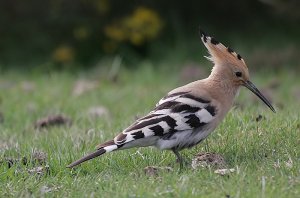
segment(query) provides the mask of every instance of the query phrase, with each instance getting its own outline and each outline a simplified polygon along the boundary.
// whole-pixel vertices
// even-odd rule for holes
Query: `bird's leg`
[[[176,162],[179,163],[180,163],[180,171],[183,167],[183,159],[178,151],[179,150],[177,150],[173,148],[172,150],[173,152],[176,156]]]

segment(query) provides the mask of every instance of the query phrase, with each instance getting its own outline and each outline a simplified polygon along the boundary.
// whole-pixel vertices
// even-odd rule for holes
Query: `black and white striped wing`
[[[172,94],[168,95],[160,100],[153,111],[152,111],[147,115],[139,119],[134,123],[117,136],[114,140],[117,145],[121,145],[139,139],[147,137],[156,136],[171,136],[173,133],[178,132],[192,130],[197,129],[203,127],[214,119],[216,114],[216,108],[211,105],[209,101],[192,95],[187,92],[179,92]]]

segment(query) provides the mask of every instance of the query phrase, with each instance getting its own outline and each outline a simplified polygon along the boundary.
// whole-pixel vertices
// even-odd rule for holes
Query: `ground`
[[[180,69],[154,67],[151,63],[144,63],[137,69],[122,69],[113,75],[105,69],[96,69],[86,72],[52,72],[48,73],[34,72],[5,72],[0,75],[0,107],[1,115],[0,134],[0,197],[27,197],[31,196],[64,197],[239,197],[300,197],[300,120],[299,116],[300,100],[300,81],[296,73],[287,70],[252,73],[252,80],[272,101],[277,111],[276,115],[243,87],[234,107],[219,127],[206,140],[196,147],[182,152],[185,158],[191,161],[198,152],[213,152],[222,155],[233,172],[223,176],[215,173],[214,167],[193,169],[189,164],[179,171],[179,165],[175,163],[175,157],[171,152],[148,148],[132,149],[108,154],[83,164],[72,170],[65,168],[69,163],[94,150],[96,145],[113,137],[138,117],[146,113],[170,90],[184,83],[180,76]],[[143,169],[148,166],[171,167],[168,171],[161,171],[156,175],[146,174]],[[47,116],[63,115],[60,121],[54,121],[53,127]],[[42,118],[46,119],[37,123]]]

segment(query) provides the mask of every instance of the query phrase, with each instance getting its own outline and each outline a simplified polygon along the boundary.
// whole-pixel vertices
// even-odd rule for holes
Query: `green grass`
[[[163,68],[157,70],[145,63],[141,68],[133,71],[121,70],[118,81],[114,83],[109,81],[105,77],[108,73],[104,70],[99,70],[78,74],[72,74],[65,72],[22,74],[15,72],[11,72],[0,75],[0,109],[5,120],[0,125],[0,156],[2,161],[8,157],[12,158],[31,157],[33,150],[39,150],[48,153],[46,162],[49,166],[49,173],[41,175],[29,174],[27,170],[36,166],[33,162],[24,165],[20,162],[9,168],[6,162],[0,163],[0,197],[111,197],[266,197],[300,197],[300,138],[299,97],[296,92],[300,89],[300,80],[296,73],[285,71],[280,72],[256,73],[253,77],[253,81],[260,88],[267,86],[275,77],[280,82],[280,86],[273,90],[272,98],[278,112],[274,114],[256,99],[252,99],[252,93],[243,88],[237,101],[243,108],[233,108],[219,127],[202,143],[196,147],[182,152],[186,158],[192,159],[195,154],[206,151],[215,152],[223,155],[231,168],[236,168],[235,172],[225,176],[216,175],[213,169],[200,169],[194,170],[187,166],[181,172],[177,171],[178,165],[174,163],[175,158],[171,152],[157,150],[153,148],[145,148],[126,150],[108,154],[88,162],[73,170],[64,167],[72,161],[93,150],[96,145],[113,137],[132,122],[136,117],[147,113],[164,94],[182,83],[178,79],[179,73],[177,69]],[[54,114],[63,114],[70,117],[73,121],[72,126],[58,126],[40,130],[34,128],[34,123],[37,119]],[[72,91],[74,83],[78,78],[98,81],[98,87],[79,96],[73,96]],[[174,171],[160,173],[158,177],[150,177],[144,174],[144,168],[151,165],[164,166],[174,166]],[[110,112],[109,117],[94,118],[88,115],[88,109],[94,106],[105,106]],[[30,81],[35,87],[31,92],[22,88],[24,81]],[[254,120],[260,113],[264,118],[259,123]],[[50,192],[42,192],[45,187],[53,188]],[[292,166],[287,166],[287,162],[292,162]]]

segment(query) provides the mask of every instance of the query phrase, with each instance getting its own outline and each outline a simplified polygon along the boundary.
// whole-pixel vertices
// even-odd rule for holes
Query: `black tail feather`
[[[80,159],[74,162],[67,166],[67,168],[72,168],[88,160],[92,159],[101,155],[107,152],[106,151],[105,149],[100,149],[92,153],[87,155]]]

